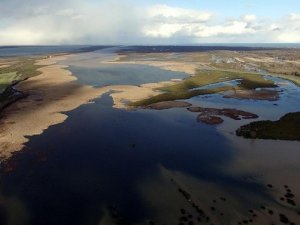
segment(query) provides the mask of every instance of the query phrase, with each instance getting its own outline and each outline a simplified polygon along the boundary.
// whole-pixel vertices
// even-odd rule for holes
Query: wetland
[[[7,57],[0,60],[0,87],[2,91],[0,102],[3,106],[1,113],[0,145],[1,149],[0,180],[0,224],[15,225],[60,225],[83,224],[87,225],[144,224],[186,225],[197,224],[233,225],[255,224],[259,225],[282,224],[299,224],[300,218],[300,140],[299,135],[300,89],[297,75],[300,51],[296,49],[282,49],[227,47],[168,47],[134,47],[101,47],[61,54],[46,51],[42,55],[23,58]],[[19,94],[23,96],[13,101],[9,99]],[[285,73],[281,71],[285,66],[289,68]]]

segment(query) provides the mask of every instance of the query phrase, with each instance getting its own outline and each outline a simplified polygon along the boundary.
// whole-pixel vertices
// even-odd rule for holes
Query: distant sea
[[[25,56],[44,55],[49,54],[66,53],[87,52],[102,49],[111,46],[97,46],[77,45],[62,45],[60,46],[0,46],[0,57],[20,57]]]
[[[189,45],[164,45],[148,46],[144,45],[128,46],[120,46],[120,51],[138,51],[136,52],[145,51],[153,52],[158,51],[165,52],[167,51],[182,52],[214,50],[245,50],[243,51],[252,50],[274,48],[300,48],[300,43],[205,43],[207,44]],[[63,53],[90,52],[113,46],[81,45],[61,45],[59,46],[0,46],[0,57],[16,57],[29,56],[50,54]]]

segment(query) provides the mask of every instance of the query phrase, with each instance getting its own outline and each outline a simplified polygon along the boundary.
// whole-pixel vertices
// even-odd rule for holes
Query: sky
[[[73,0],[0,0],[0,45],[60,45],[64,44],[101,45],[134,45],[171,44],[169,45],[212,43],[300,43],[300,0],[294,0],[187,0]]]

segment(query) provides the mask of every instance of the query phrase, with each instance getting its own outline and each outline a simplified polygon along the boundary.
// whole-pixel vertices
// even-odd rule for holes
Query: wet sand
[[[299,142],[295,141],[257,140],[249,140],[233,136],[234,135],[224,134],[232,144],[235,150],[235,156],[230,165],[223,169],[236,176],[243,177],[251,182],[257,182],[262,184],[272,198],[266,205],[268,207],[273,208],[274,214],[269,217],[276,223],[278,223],[278,215],[282,213],[286,215],[292,223],[299,221],[299,209],[300,197],[299,193],[300,187],[299,174],[300,166],[300,161]]]
[[[219,165],[219,169],[227,176],[232,177],[232,182],[239,180],[240,185],[234,185],[223,183],[222,180],[216,182],[203,179],[198,179],[184,172],[169,170],[159,165],[157,177],[149,179],[145,179],[140,185],[140,191],[144,199],[147,203],[154,216],[151,219],[155,222],[177,224],[234,224],[240,225],[247,224],[261,225],[278,224],[298,224],[299,218],[299,204],[300,200],[299,195],[300,186],[299,177],[300,153],[298,150],[299,142],[275,141],[265,141],[263,140],[251,141],[239,138],[227,133],[222,132],[231,143],[235,152],[233,159],[226,163]],[[157,197],[157,192],[166,193],[163,198]]]

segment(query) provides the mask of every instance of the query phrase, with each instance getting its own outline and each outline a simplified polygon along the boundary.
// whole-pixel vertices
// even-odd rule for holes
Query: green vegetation
[[[295,113],[289,113],[284,116],[277,121],[261,121],[253,122],[247,125],[240,127],[236,132],[237,136],[242,136],[246,138],[272,139],[287,140],[296,140],[300,141],[300,111]]]
[[[37,70],[42,66],[35,65],[35,60],[33,59],[23,59],[9,66],[4,68],[0,68],[0,93],[1,93],[10,85],[17,81],[25,79],[34,76],[38,75],[41,73]]]
[[[8,73],[0,74],[0,94],[3,93],[3,92],[7,87],[9,85],[15,81],[16,81],[20,79],[20,75],[16,75],[18,74],[15,72],[12,72]]]
[[[186,99],[193,98],[191,97],[202,95],[213,94],[222,92],[230,90],[232,90],[232,87],[228,86],[224,87],[211,89],[195,90],[191,91],[187,90],[170,92],[163,93],[159,95],[143,100],[131,103],[128,105],[137,107],[140,106],[148,106],[148,105],[160,102],[166,101],[170,101]]]
[[[265,80],[260,74],[252,73],[239,72],[235,71],[215,70],[200,70],[202,71],[197,71],[196,75],[188,78],[177,84],[157,89],[165,93],[143,100],[129,104],[132,106],[146,106],[155,103],[165,101],[169,101],[183,99],[188,99],[195,96],[211,94],[220,93],[225,91],[236,90],[251,90],[257,88],[263,88],[276,87],[273,81]],[[206,89],[202,89],[190,90],[192,89],[202,87],[211,84],[227,81],[235,80],[240,78],[240,84],[236,86],[223,86],[215,88]]]
[[[241,79],[240,88],[247,89],[247,90],[262,87],[276,87],[272,81],[266,80],[259,74],[253,73],[247,73],[238,71],[218,70],[203,70],[201,71],[197,71],[196,76],[190,77],[186,79],[182,82],[178,84],[163,88],[160,90],[167,91],[179,91],[186,90],[220,82]]]
[[[37,70],[43,66],[35,65],[36,60],[34,59],[21,59],[21,60],[9,66],[4,68],[0,68],[0,76],[2,76],[2,74],[16,72],[17,75],[20,75],[20,78],[23,79],[34,76],[38,75],[41,73]]]
[[[11,85],[21,80],[27,79],[27,78],[38,75],[42,72],[37,70],[43,66],[34,65],[36,60],[32,59],[22,59],[7,67],[1,68],[0,69],[0,111],[5,107],[13,102],[14,102],[23,97],[26,96],[26,95],[13,89]]]

